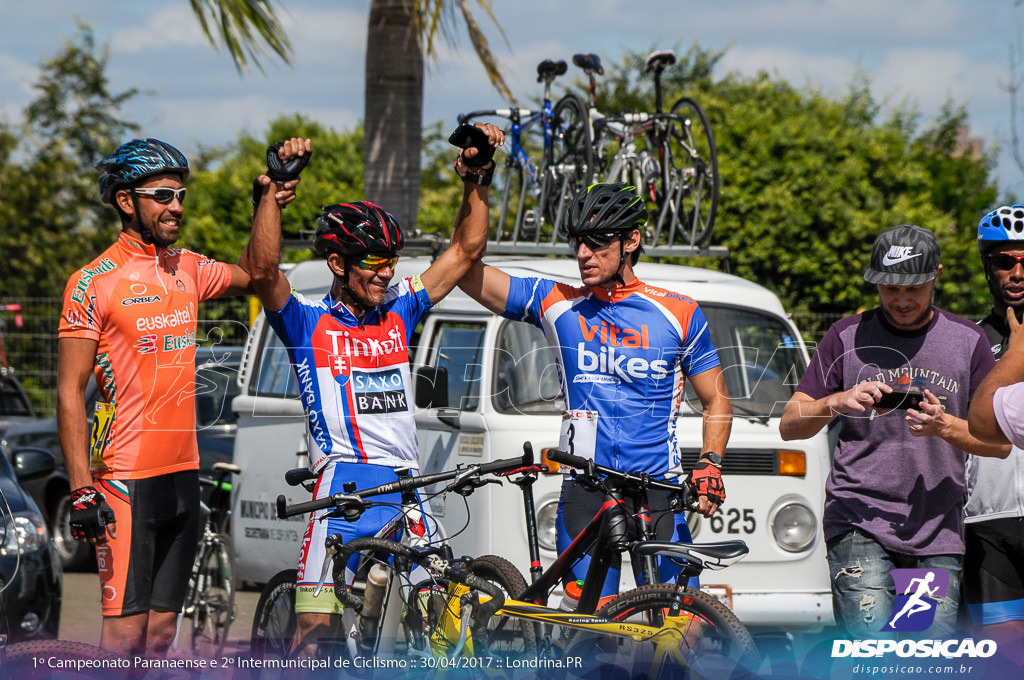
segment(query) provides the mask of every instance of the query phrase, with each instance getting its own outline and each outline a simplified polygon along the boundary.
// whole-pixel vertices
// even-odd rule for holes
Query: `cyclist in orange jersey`
[[[220,263],[185,249],[172,247],[179,237],[189,168],[186,158],[173,146],[153,138],[129,141],[98,163],[100,196],[120,214],[122,231],[116,243],[71,277],[65,290],[58,336],[58,424],[72,490],[71,530],[76,539],[95,545],[101,586],[103,618],[101,646],[120,653],[166,653],[174,636],[199,535],[199,492],[194,391],[194,363],[199,302],[251,290],[245,251],[237,264]],[[83,405],[89,374],[94,372],[100,394],[90,434]],[[292,139],[285,143],[278,158],[295,159],[310,149],[308,140]],[[279,183],[275,199],[282,207],[294,199],[298,172],[290,181]]]

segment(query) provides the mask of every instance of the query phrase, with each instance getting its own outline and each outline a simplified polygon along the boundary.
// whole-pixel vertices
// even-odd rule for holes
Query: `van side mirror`
[[[12,460],[16,478],[21,481],[50,474],[56,469],[56,460],[52,453],[45,449],[33,447],[26,447],[13,450]]]
[[[435,366],[422,366],[416,369],[414,389],[415,393],[415,407],[420,408],[445,408],[449,407],[448,382],[448,373],[446,368]]]

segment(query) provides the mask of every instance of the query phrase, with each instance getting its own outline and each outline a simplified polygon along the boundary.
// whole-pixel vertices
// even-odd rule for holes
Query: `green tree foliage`
[[[296,200],[285,209],[282,218],[282,228],[286,239],[292,241],[309,236],[315,229],[315,222],[323,206],[331,203],[362,200],[362,130],[338,133],[299,115],[276,118],[260,136],[244,131],[236,141],[225,147],[205,150],[194,163],[196,169],[191,175],[189,201],[179,244],[220,260],[235,261],[248,239],[252,222],[252,181],[259,174],[266,172],[266,150],[270,143],[292,137],[311,138],[315,154],[302,174]],[[285,259],[308,257],[308,247],[285,252]]]
[[[118,118],[120,107],[137,92],[110,93],[105,73],[109,50],[97,48],[91,29],[82,25],[55,56],[42,62],[40,77],[34,85],[37,95],[27,108],[23,124],[0,126],[0,249],[0,295],[7,297],[43,297],[60,295],[70,274],[100,252],[116,235],[116,217],[99,200],[93,164],[138,127]]]
[[[723,54],[693,46],[663,75],[665,110],[683,94],[695,97],[707,111],[717,142],[722,183],[720,207],[712,242],[730,248],[732,272],[773,289],[790,311],[823,314],[845,314],[878,304],[876,290],[861,279],[869,260],[871,240],[884,228],[909,221],[933,230],[941,241],[944,267],[936,297],[936,304],[974,319],[984,314],[989,296],[974,241],[977,221],[999,202],[992,174],[996,152],[966,138],[967,118],[964,108],[948,103],[936,119],[924,125],[915,109],[904,106],[885,116],[871,96],[863,76],[854,80],[845,96],[834,100],[811,88],[797,88],[764,72],[750,78],[733,73],[715,81],[710,76]],[[643,74],[644,54],[626,54],[621,65],[612,65],[598,84],[600,110],[649,110],[653,108],[653,78]],[[692,259],[686,264],[718,266],[716,261]]]

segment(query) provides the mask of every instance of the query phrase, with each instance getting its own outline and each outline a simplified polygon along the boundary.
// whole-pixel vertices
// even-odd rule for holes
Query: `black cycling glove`
[[[73,538],[80,541],[88,541],[92,539],[104,537],[107,530],[107,525],[113,525],[117,522],[114,512],[106,502],[104,495],[91,486],[87,486],[72,491],[70,497],[72,508],[70,514],[70,527]],[[111,535],[116,535],[112,530]]]
[[[299,156],[295,156],[286,161],[282,160],[279,154],[280,150],[283,146],[283,142],[275,142],[267,148],[267,175],[276,182],[282,183],[296,179],[308,163],[312,155],[312,151],[307,151]],[[262,196],[263,188],[258,179],[254,179],[253,186],[252,202],[254,209],[258,207]]]

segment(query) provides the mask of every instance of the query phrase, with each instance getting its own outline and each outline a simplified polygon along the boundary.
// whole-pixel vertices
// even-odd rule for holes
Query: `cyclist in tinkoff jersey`
[[[394,216],[368,201],[327,205],[318,219],[314,247],[334,276],[331,288],[322,300],[310,300],[292,289],[278,266],[280,250],[280,211],[273,201],[261,201],[249,245],[253,286],[265,308],[269,322],[287,350],[296,375],[307,422],[307,438],[311,470],[318,474],[314,499],[341,492],[344,483],[355,482],[357,490],[396,481],[396,468],[419,468],[408,345],[421,316],[449,293],[485,247],[488,215],[487,189],[494,171],[493,149],[503,142],[503,133],[494,125],[481,125],[491,146],[463,150],[454,167],[465,184],[449,247],[423,274],[392,283],[404,236]],[[328,535],[340,533],[345,540],[375,535],[399,515],[400,494],[379,496],[382,505],[369,510],[355,523],[336,518],[320,521],[323,513],[312,514],[300,550],[296,597],[297,629],[293,652],[301,657],[315,655],[317,641],[329,635],[334,617],[344,613],[329,581],[317,598],[313,595],[325,556],[324,540]]]
[[[459,287],[494,313],[540,326],[557,354],[565,406],[560,447],[613,469],[648,473],[659,479],[671,472],[681,472],[674,423],[685,376],[702,404],[704,421],[702,452],[689,480],[699,495],[699,513],[709,518],[726,498],[720,472],[722,457],[731,429],[731,408],[719,361],[703,312],[692,298],[644,284],[633,271],[642,250],[641,232],[648,215],[633,187],[619,183],[594,185],[578,192],[568,208],[566,236],[576,255],[583,286],[576,287],[541,278],[515,278],[477,261]],[[597,511],[603,498],[565,477],[556,522],[558,551],[563,551]],[[651,492],[650,498],[659,539],[691,540],[683,513],[671,513],[664,496]],[[674,579],[680,568],[663,559],[659,565],[661,577],[667,582]],[[610,573],[602,594],[615,594],[618,586],[618,573]],[[574,578],[583,578],[590,561],[585,559],[575,566]]]
[[[221,263],[181,248],[171,248],[179,237],[189,169],[186,158],[175,147],[154,138],[129,140],[98,164],[100,197],[120,214],[122,231],[116,243],[71,277],[65,291],[58,335],[58,424],[72,491],[71,531],[75,538],[95,545],[102,593],[102,647],[121,653],[165,653],[172,641],[196,548],[199,528],[199,487],[194,394],[197,306],[201,301],[248,290],[249,275],[237,265]],[[91,443],[84,406],[86,384],[92,372],[101,395],[94,414]],[[293,200],[296,179],[280,187],[275,201],[283,205]]]

